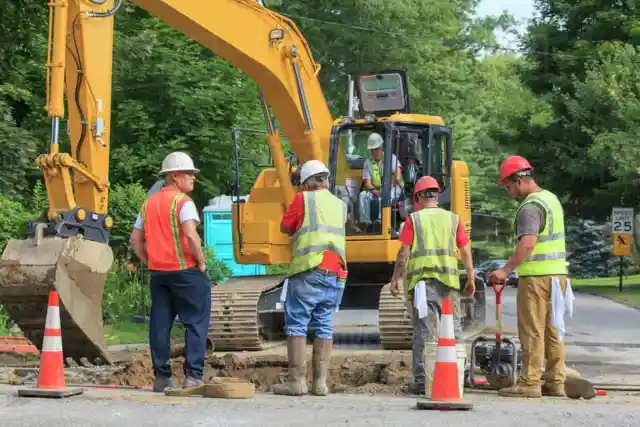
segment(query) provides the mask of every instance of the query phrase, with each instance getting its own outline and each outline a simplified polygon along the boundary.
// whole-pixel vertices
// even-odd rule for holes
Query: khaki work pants
[[[562,386],[565,381],[565,360],[564,343],[559,340],[556,328],[552,327],[552,308],[551,303],[552,277],[558,277],[562,292],[566,290],[566,276],[562,275],[554,276],[530,276],[520,277],[517,290],[517,326],[523,354],[523,366],[519,380],[519,384],[524,387],[539,387],[545,357],[547,378],[546,383],[550,386]]]

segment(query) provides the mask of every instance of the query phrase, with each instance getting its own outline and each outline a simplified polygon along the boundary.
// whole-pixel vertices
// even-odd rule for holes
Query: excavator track
[[[405,299],[403,295],[404,291],[401,284],[399,289],[400,295],[394,296],[390,293],[391,283],[387,283],[381,290],[380,297],[378,314],[379,320],[380,340],[382,345],[385,350],[399,350],[412,348],[412,320],[410,315],[406,308]]]
[[[213,343],[215,350],[230,351],[259,351],[264,349],[268,341],[284,340],[284,315],[282,311],[276,309],[276,305],[279,300],[280,291],[286,276],[268,276],[237,277],[230,278],[221,285],[215,286],[212,291],[212,298],[211,321],[209,328],[209,337]]]

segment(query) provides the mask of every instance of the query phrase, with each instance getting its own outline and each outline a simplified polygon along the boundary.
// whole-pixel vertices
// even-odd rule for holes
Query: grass
[[[582,290],[589,293],[606,296],[616,300],[628,303],[640,308],[640,275],[623,276],[623,290],[619,293],[619,277],[613,277],[590,279],[574,279],[571,284],[574,289],[579,291]]]
[[[105,325],[104,328],[105,337],[108,345],[129,344],[139,344],[148,343],[148,325],[143,323],[127,322],[121,322],[123,323],[109,325]],[[172,338],[182,338],[184,335],[184,326],[177,324],[175,324],[172,329],[171,334]]]
[[[104,325],[104,331],[106,340],[108,345],[141,344],[148,343],[148,325],[143,323],[127,322],[122,322],[124,323]],[[172,338],[178,338],[180,339],[184,337],[184,326],[177,324],[175,324],[172,329],[171,334]],[[0,327],[0,336],[8,336],[10,331],[5,328]]]

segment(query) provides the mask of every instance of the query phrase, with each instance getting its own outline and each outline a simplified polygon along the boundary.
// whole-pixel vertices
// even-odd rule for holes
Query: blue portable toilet
[[[232,217],[232,203],[235,198],[224,195],[215,198],[211,200],[209,206],[204,207],[204,224],[205,246],[214,250],[217,258],[224,262],[232,272],[232,276],[253,276],[266,274],[266,269],[265,265],[255,264],[237,264],[234,254],[233,242]],[[241,196],[241,200],[248,200],[248,196]]]

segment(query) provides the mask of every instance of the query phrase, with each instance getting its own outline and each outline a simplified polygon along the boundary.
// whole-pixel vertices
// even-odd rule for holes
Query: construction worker
[[[369,135],[367,142],[367,147],[370,151],[371,155],[365,162],[363,166],[363,191],[361,191],[358,198],[359,212],[359,218],[361,223],[366,224],[381,217],[381,209],[379,209],[377,218],[371,218],[371,202],[374,200],[380,201],[380,193],[382,186],[382,173],[384,165],[383,137],[379,134],[374,132]],[[402,191],[399,184],[402,180],[402,173],[401,166],[395,154],[392,154],[392,166],[393,182],[391,198],[392,205],[400,196]]]
[[[164,186],[148,197],[143,204],[131,235],[130,242],[139,258],[148,265],[151,277],[150,281],[151,303],[149,340],[155,379],[153,387],[154,392],[161,392],[167,387],[174,387],[171,367],[169,363],[171,353],[170,332],[177,313],[185,328],[185,355],[183,388],[197,387],[203,383],[202,379],[211,307],[211,283],[205,273],[206,261],[201,245],[201,240],[196,230],[200,220],[195,204],[186,193],[190,193],[194,187],[196,169],[192,160],[186,153],[174,152],[166,156],[159,174],[164,177]]]
[[[489,273],[489,283],[503,283],[510,272],[517,269],[519,280],[517,291],[517,326],[523,353],[523,366],[517,385],[499,390],[499,395],[514,397],[541,397],[542,393],[553,396],[564,396],[565,369],[563,344],[559,338],[558,330],[552,323],[552,295],[554,286],[564,294],[566,288],[567,270],[565,255],[564,215],[561,203],[554,194],[536,185],[533,174],[534,169],[527,159],[520,156],[510,156],[501,164],[499,185],[504,187],[510,197],[522,201],[515,215],[515,225],[517,244],[513,254],[503,268]],[[545,355],[546,359],[546,380],[542,388],[540,382]]]
[[[450,298],[453,305],[454,335],[457,342],[462,342],[463,338],[461,325],[460,286],[458,264],[454,244],[460,249],[467,274],[465,294],[471,297],[475,292],[475,280],[469,239],[464,229],[464,225],[457,214],[438,207],[439,182],[431,176],[426,176],[419,179],[414,188],[414,198],[420,209],[410,214],[404,223],[400,236],[401,245],[397,257],[390,290],[394,296],[399,294],[399,283],[406,271],[406,278],[409,301],[413,301],[413,328],[412,369],[413,381],[409,386],[409,392],[413,394],[425,394],[425,372],[423,359],[425,343],[437,340],[436,327],[442,307],[442,298]]]
[[[331,355],[333,339],[333,316],[342,299],[346,277],[345,238],[345,224],[347,217],[347,207],[345,203],[333,195],[328,189],[329,169],[319,160],[310,160],[302,166],[300,175],[303,191],[296,194],[281,222],[281,232],[293,236],[292,247],[292,257],[284,305],[285,321],[285,331],[287,338],[289,368],[287,382],[273,386],[272,391],[280,395],[302,395],[308,393],[306,377],[306,340],[308,327],[315,328],[315,338],[313,344],[313,373],[312,394],[317,395],[328,395],[326,380]]]

